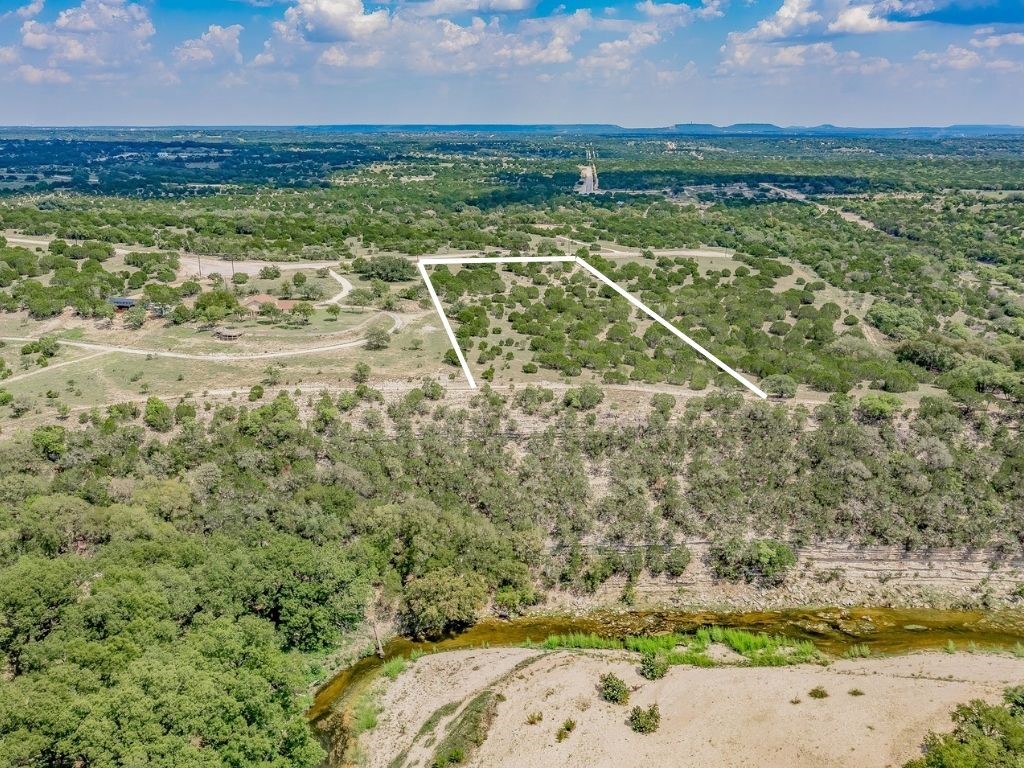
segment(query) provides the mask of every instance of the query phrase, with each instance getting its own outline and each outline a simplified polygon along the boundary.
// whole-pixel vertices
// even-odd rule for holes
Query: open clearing
[[[348,298],[356,288],[366,294],[372,282],[357,274],[340,275],[337,262],[235,260],[233,271],[250,275],[245,291],[272,292],[300,271],[321,296],[310,321],[302,326],[261,317],[235,318],[226,325],[244,332],[241,338],[225,343],[209,330],[151,317],[140,330],[129,330],[119,318],[107,324],[77,316],[69,310],[45,321],[30,320],[24,312],[6,314],[0,320],[0,337],[7,343],[0,353],[13,373],[1,386],[33,404],[21,423],[33,423],[47,416],[61,400],[74,412],[154,395],[171,398],[200,393],[243,391],[266,379],[267,365],[283,366],[285,383],[307,390],[348,384],[356,357],[363,357],[366,334],[373,327],[392,331],[390,348],[365,357],[373,369],[372,382],[387,389],[402,381],[407,389],[426,376],[440,380],[451,390],[463,388],[457,370],[441,361],[450,344],[438,319],[427,304],[401,298],[392,312],[371,306],[353,306]],[[495,332],[519,342],[506,350],[493,385],[498,389],[530,383],[560,389],[600,378],[588,369],[569,379],[550,369],[527,375],[522,368],[534,356],[504,319],[494,319]],[[733,251],[722,248],[655,248],[654,257],[694,259],[700,274],[741,266]],[[60,352],[44,367],[18,353],[24,341],[51,334],[61,342]],[[831,300],[862,320],[870,297],[829,288],[816,293],[815,306]],[[598,241],[599,255],[618,264],[651,265],[639,249]],[[652,393],[667,392],[683,399],[709,391],[664,383],[644,385],[637,383],[619,388]],[[808,267],[789,261],[794,273],[777,281],[774,291],[786,290],[818,279]],[[9,243],[43,251],[52,238],[6,231]],[[181,262],[174,284],[199,273],[200,256],[179,254]],[[202,275],[232,273],[232,263],[225,259],[202,257]],[[793,404],[817,405],[828,397],[801,384]],[[118,244],[108,266],[119,267],[130,252],[158,250]],[[482,251],[441,249],[433,256],[448,259],[481,257]],[[262,279],[257,273],[269,263],[284,271],[280,278]],[[925,386],[900,398],[911,408],[930,387]],[[568,250],[588,244],[559,235],[555,240]],[[878,347],[883,344],[879,333],[862,322],[868,340]],[[638,313],[635,334],[642,335],[653,321]],[[342,310],[336,320],[322,309],[336,303]],[[502,271],[511,284],[528,285],[528,281]],[[415,280],[392,285],[392,291],[419,284]],[[474,354],[468,365],[480,365]]]
[[[920,745],[927,731],[951,729],[949,714],[957,704],[976,698],[997,701],[1005,687],[1020,681],[1024,662],[1012,656],[928,653],[877,659],[843,660],[827,666],[807,665],[777,668],[716,667],[712,668],[672,667],[664,679],[647,682],[636,671],[636,656],[618,652],[543,652],[517,648],[443,652],[419,659],[382,693],[379,726],[361,738],[371,768],[429,763],[431,736],[418,734],[433,712],[454,701],[457,708],[486,688],[503,696],[484,743],[466,764],[489,768],[514,767],[617,768],[624,765],[668,765],[679,768],[893,768],[920,754]],[[599,675],[614,671],[633,689],[627,707],[603,702],[596,691]],[[632,733],[626,721],[630,708],[658,703],[662,716],[660,728],[653,735]],[[555,733],[567,719],[575,720],[577,727],[560,742]],[[458,712],[442,717],[433,728],[437,740]],[[814,699],[807,693],[820,685],[828,694],[826,698]],[[539,712],[542,721],[529,725],[527,716]],[[407,749],[405,761],[392,762]]]

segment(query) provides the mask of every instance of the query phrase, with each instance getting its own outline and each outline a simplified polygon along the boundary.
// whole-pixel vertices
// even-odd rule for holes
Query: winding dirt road
[[[341,289],[338,293],[326,300],[318,303],[319,306],[324,306],[330,304],[337,304],[354,289],[352,283],[337,272],[332,269],[328,269],[329,276],[340,284]]]
[[[113,353],[191,360],[222,362],[269,359],[291,357],[332,351],[362,346],[366,340],[364,336],[355,339],[318,346],[292,349],[249,353],[189,353],[62,339],[55,339],[60,345],[94,351],[98,354]],[[392,312],[383,312],[393,323],[389,332],[394,333],[406,325],[408,318],[400,313]],[[39,337],[26,337],[0,336],[0,340],[21,343],[36,341]],[[81,361],[88,358],[79,358],[40,368],[39,372],[52,370],[59,365],[65,365]],[[8,378],[5,382],[12,382],[35,373],[35,371]],[[356,326],[353,330],[362,327],[375,318],[371,317]]]
[[[810,199],[804,194],[795,190],[788,189],[768,184],[762,184],[761,186],[794,201],[812,205],[821,213],[834,213],[846,221],[874,231],[880,231],[874,223],[862,217],[855,213],[838,208],[832,207]]]

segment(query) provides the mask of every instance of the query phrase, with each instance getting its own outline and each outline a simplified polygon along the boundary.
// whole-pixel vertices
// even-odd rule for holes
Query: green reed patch
[[[548,650],[571,649],[617,650],[625,647],[622,640],[604,637],[591,633],[569,633],[549,636],[538,646]]]
[[[468,760],[474,750],[482,744],[495,714],[498,698],[492,690],[485,690],[470,701],[456,719],[449,724],[446,734],[437,747],[430,764],[431,768],[445,768],[449,766],[462,764]]]
[[[547,649],[616,650],[623,649],[637,653],[644,657],[653,657],[669,665],[715,666],[716,662],[709,654],[711,643],[722,644],[744,658],[743,664],[754,666],[780,666],[805,663],[822,663],[826,658],[810,641],[731,628],[714,626],[700,629],[693,633],[672,633],[644,636],[628,636],[620,639],[605,637],[592,633],[575,633],[550,636],[536,647]]]

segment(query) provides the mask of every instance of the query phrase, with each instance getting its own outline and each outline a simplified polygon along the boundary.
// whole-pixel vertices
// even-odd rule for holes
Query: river
[[[954,646],[961,650],[974,648],[1024,651],[1024,611],[963,611],[924,609],[853,608],[824,608],[738,613],[651,611],[592,613],[581,616],[530,616],[507,621],[487,619],[456,635],[432,642],[418,642],[401,636],[386,644],[383,657],[367,656],[335,675],[318,690],[308,716],[312,724],[324,726],[329,714],[340,710],[352,694],[371,682],[385,660],[417,651],[442,651],[473,647],[521,645],[529,640],[540,641],[551,635],[579,632],[618,637],[692,631],[703,626],[719,625],[812,641],[822,652],[838,657],[854,645],[867,646],[873,655],[895,654]]]

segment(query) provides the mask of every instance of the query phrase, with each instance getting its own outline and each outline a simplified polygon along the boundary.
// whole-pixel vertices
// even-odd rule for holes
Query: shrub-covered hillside
[[[259,407],[218,406],[202,421],[188,402],[169,410],[150,402],[146,419],[167,434],[149,431],[135,408],[96,412],[83,428],[41,427],[0,443],[0,643],[4,672],[0,685],[0,758],[11,765],[316,765],[321,753],[303,721],[303,691],[318,672],[318,662],[360,623],[371,606],[376,616],[394,614],[408,631],[427,636],[471,621],[488,602],[503,614],[523,609],[551,587],[591,590],[613,573],[686,567],[685,554],[671,548],[683,532],[720,538],[721,577],[741,579],[744,556],[726,536],[743,530],[799,543],[828,535],[922,546],[999,543],[1015,549],[1024,538],[1021,448],[1014,419],[961,411],[949,401],[928,399],[908,421],[851,405],[840,396],[814,414],[722,395],[689,401],[684,409],[659,395],[640,424],[593,419],[600,392],[571,391],[559,399],[532,387],[508,399],[484,391],[468,410],[447,405],[436,388],[416,389],[384,408],[364,384],[358,393],[330,394],[299,404],[283,394]],[[644,543],[628,557],[596,543]],[[783,569],[791,560],[784,550],[764,548]]]

